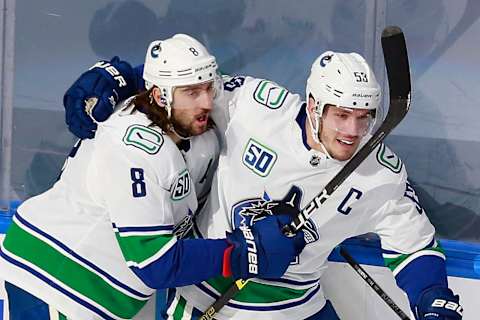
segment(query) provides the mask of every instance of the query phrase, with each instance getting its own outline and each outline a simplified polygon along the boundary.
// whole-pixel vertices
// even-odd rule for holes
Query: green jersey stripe
[[[173,315],[174,320],[181,320],[183,317],[187,301],[182,297],[180,295],[179,300],[175,308]]]
[[[300,289],[288,288],[279,283],[278,285],[254,282],[256,281],[251,279],[234,298],[233,300],[237,302],[260,304],[284,302],[289,300],[300,299],[312,288]],[[218,277],[207,281],[208,286],[209,285],[218,292],[225,292],[230,287],[233,282],[231,278],[227,279],[222,277]]]
[[[429,248],[423,249],[412,254],[404,254],[397,256],[399,257],[391,258],[384,257],[385,266],[389,268],[394,274],[398,274],[409,262],[421,256],[428,255],[434,255],[445,258],[444,249],[440,246]]]
[[[58,251],[54,248],[45,242],[24,230],[17,224],[14,221],[9,228],[8,235],[5,239],[3,245],[11,254],[20,258],[30,263],[46,273],[48,277],[56,282],[62,283],[64,288],[76,295],[86,297],[94,303],[107,310],[113,314],[121,318],[131,318],[144,306],[146,300],[136,299],[125,294],[113,287],[101,277]]]
[[[176,236],[171,234],[165,235],[147,235],[123,236],[117,232],[115,234],[123,255],[129,266],[136,266],[141,267],[148,264],[153,260],[157,259],[176,243]]]

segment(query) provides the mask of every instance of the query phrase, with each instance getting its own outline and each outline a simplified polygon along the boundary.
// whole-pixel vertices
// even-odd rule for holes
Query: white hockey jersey
[[[38,297],[72,319],[132,319],[154,292],[128,266],[142,267],[159,258],[177,241],[174,231],[175,227],[194,213],[197,208],[197,194],[202,195],[209,191],[211,178],[219,149],[217,137],[212,130],[191,139],[189,145],[190,150],[180,152],[174,142],[157,127],[149,126],[151,122],[144,114],[129,108],[115,112],[107,121],[100,123],[94,140],[85,140],[77,143],[66,162],[60,178],[51,189],[24,202],[19,208],[1,249],[0,277],[20,287]]]
[[[306,146],[304,123],[304,106],[299,97],[270,81],[246,77],[236,77],[225,83],[225,108],[216,110],[222,112],[215,117],[217,124],[224,129],[225,134],[217,171],[212,188],[211,195],[197,220],[199,236],[206,238],[221,238],[226,231],[236,227],[243,221],[250,222],[257,214],[266,210],[273,210],[280,199],[298,211],[315,197],[346,163],[327,158],[322,154]],[[327,258],[333,248],[347,238],[373,231],[380,236],[383,249],[406,254],[422,249],[433,240],[434,230],[407,181],[407,174],[401,160],[382,143],[312,216],[305,229],[305,236],[308,243],[296,262],[291,264],[283,278],[277,281],[252,280],[214,318],[221,320],[232,319],[283,320],[304,319],[318,312],[326,303],[319,280],[326,267]],[[179,288],[169,310],[175,310],[174,319],[188,319],[194,310],[204,310],[216,300],[230,285],[223,279],[219,278],[196,285]]]

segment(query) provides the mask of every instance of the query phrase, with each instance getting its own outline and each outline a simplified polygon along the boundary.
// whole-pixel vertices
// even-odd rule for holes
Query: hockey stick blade
[[[400,28],[396,26],[389,26],[384,29],[382,33],[382,38],[381,40],[385,63],[387,71],[390,95],[390,100],[395,99],[404,99],[409,98],[411,90],[409,64],[407,50],[404,34]]]
[[[343,247],[340,247],[340,253],[345,259],[348,263],[360,276],[377,294],[402,320],[410,320],[410,319],[393,300],[376,282],[355,260]]]
[[[390,103],[388,112],[382,124],[379,128],[367,142],[347,163],[324,188],[321,192],[314,197],[299,213],[289,225],[285,225],[283,229],[284,234],[292,236],[301,229],[311,216],[369,155],[403,119],[407,113],[410,107],[410,72],[405,41],[402,30],[397,27],[386,27],[382,34],[382,45],[388,77],[390,94]],[[240,286],[237,285],[238,280],[225,292],[205,311],[200,320],[211,320],[216,313],[228,303],[243,287],[248,281],[241,280],[244,285]],[[400,81],[405,81],[405,83],[400,83]]]

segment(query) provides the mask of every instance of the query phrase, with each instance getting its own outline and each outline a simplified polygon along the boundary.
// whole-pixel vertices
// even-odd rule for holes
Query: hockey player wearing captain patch
[[[258,277],[279,278],[305,245],[303,233],[291,239],[281,233],[281,227],[292,220],[287,216],[267,217],[243,229],[232,230],[217,239],[186,239],[181,237],[190,232],[191,222],[198,205],[197,198],[205,197],[209,190],[219,148],[216,135],[211,129],[210,114],[215,96],[221,94],[215,59],[197,40],[185,35],[176,35],[168,40],[151,42],[146,54],[144,78],[147,88],[117,106],[109,119],[99,124],[95,139],[79,141],[73,149],[56,184],[46,192],[24,202],[19,208],[0,250],[0,277],[6,280],[9,319],[67,319],[75,320],[98,319],[154,319],[154,313],[139,313],[157,288],[167,288],[195,284],[216,276],[231,279]],[[83,102],[82,112],[97,116],[103,111],[96,106],[106,104],[111,109],[120,90],[132,82],[117,71],[114,59],[113,64],[100,64],[80,77],[108,87],[110,79],[115,82],[116,90],[103,95],[77,98],[85,92],[76,83],[67,94],[66,101]]]
[[[367,140],[376,122],[381,120],[379,105],[381,97],[380,88],[370,67],[360,55],[353,53],[324,52],[313,63],[307,85],[305,102],[297,95],[271,81],[246,77],[225,78],[223,99],[211,115],[223,133],[222,149],[210,197],[196,220],[196,236],[206,238],[219,238],[227,231],[236,230],[245,225],[253,225],[259,219],[279,213],[297,212],[318,193]],[[329,253],[346,238],[374,231],[380,236],[386,266],[392,270],[398,285],[408,296],[412,313],[417,320],[457,320],[462,318],[462,309],[458,297],[448,287],[443,250],[434,238],[435,231],[409,182],[404,164],[386,145],[381,144],[349,177],[309,220],[303,229],[307,245],[281,279],[252,280],[216,315],[215,319],[339,319],[332,306],[324,297],[320,283]],[[174,319],[195,319],[229,287],[229,280],[216,278],[194,285],[178,288],[169,295],[167,314]],[[76,108],[71,104],[66,104],[67,111]]]

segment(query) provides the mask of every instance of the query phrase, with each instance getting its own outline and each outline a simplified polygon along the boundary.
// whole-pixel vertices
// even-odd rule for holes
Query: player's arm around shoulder
[[[136,144],[140,141],[132,142],[133,137],[122,142],[127,146],[109,143],[110,147],[104,148],[99,152],[97,160],[102,166],[97,172],[110,171],[99,179],[107,185],[113,185],[113,189],[101,194],[101,198],[105,200],[120,249],[127,264],[136,275],[148,286],[154,288],[167,288],[188,285],[221,275],[245,278],[254,276],[261,277],[279,277],[284,273],[290,262],[304,247],[303,235],[293,238],[284,237],[276,217],[251,227],[252,234],[238,230],[227,236],[228,240],[224,239],[179,239],[173,234],[177,216],[188,214],[189,209],[195,210],[196,201],[188,171],[184,171],[185,175],[178,174],[168,190],[157,183],[161,175],[150,174],[153,163],[145,159],[155,155],[159,167],[177,164],[182,157],[178,150],[172,153],[179,155],[171,158],[172,162],[159,161],[157,154],[151,155],[152,150]],[[259,252],[254,267],[248,253],[250,241],[254,241]],[[136,127],[142,138],[147,136],[145,127]],[[111,152],[124,152],[118,159],[107,155]],[[279,254],[275,249],[280,244],[284,250]],[[150,132],[149,142],[153,139],[154,132]],[[127,138],[134,133],[126,133]],[[137,149],[148,154],[143,155]],[[168,144],[166,138],[164,146]],[[198,261],[205,262],[199,265]]]
[[[123,119],[115,120],[115,116],[99,128],[95,140],[96,146],[94,164],[96,169],[90,181],[90,188],[99,206],[103,207],[110,222],[125,263],[147,286],[154,288],[163,288],[194,283],[215,275],[213,271],[205,269],[197,275],[179,265],[186,261],[179,261],[179,257],[189,260],[199,259],[209,246],[212,252],[205,254],[205,258],[221,259],[220,253],[226,246],[225,241],[194,246],[206,248],[192,250],[186,249],[187,245],[175,237],[175,225],[191,212],[195,211],[197,203],[190,176],[182,156],[176,145],[167,137],[154,127],[150,127],[141,121],[128,121],[122,123]],[[179,277],[173,270],[177,270],[183,276]],[[194,265],[190,260],[186,265]],[[185,253],[179,256],[179,252]]]

